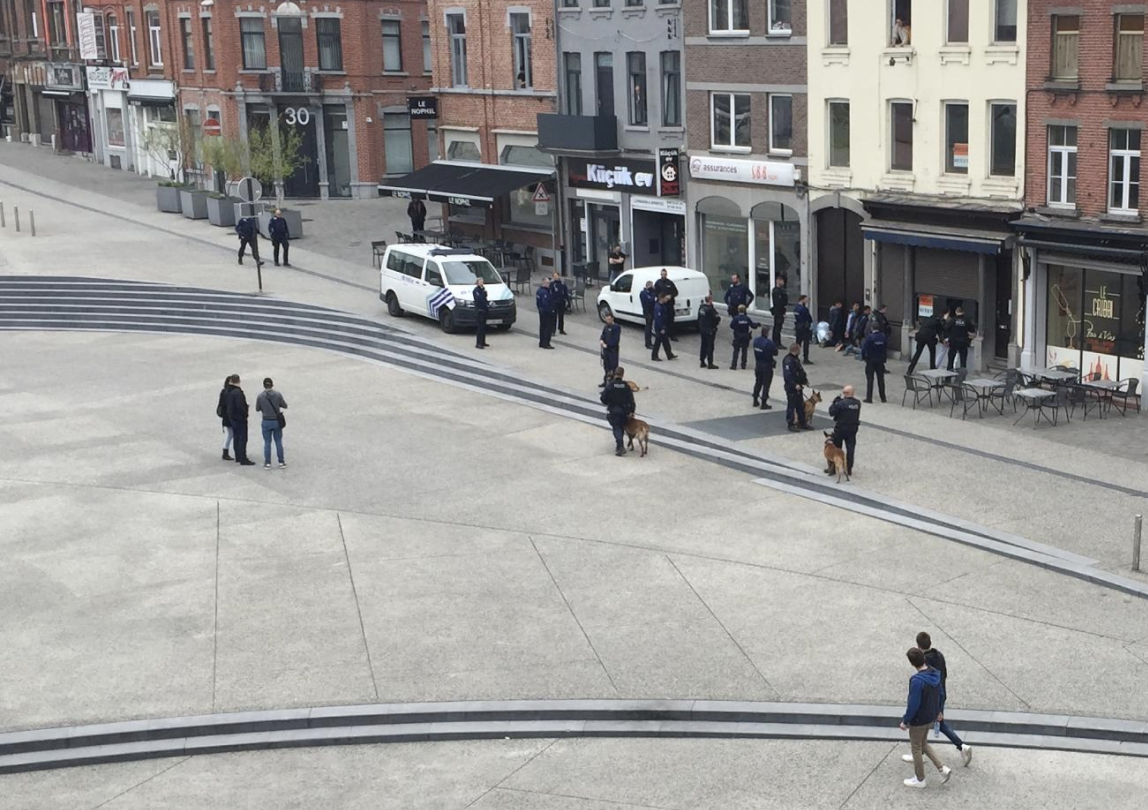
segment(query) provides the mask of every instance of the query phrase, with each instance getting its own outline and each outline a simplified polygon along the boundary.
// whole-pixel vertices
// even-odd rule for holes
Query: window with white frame
[[[769,33],[777,35],[782,34],[788,34],[792,32],[792,0],[768,0],[768,16]]]
[[[629,98],[628,110],[629,114],[629,123],[634,126],[646,126],[648,122],[646,59],[644,52],[629,52],[627,56],[627,63]]]
[[[750,109],[750,95],[723,92],[711,93],[711,144],[714,149],[732,149],[749,151],[751,146]]]
[[[517,12],[509,14],[512,34],[514,81],[514,88],[519,89],[526,89],[533,86],[532,65],[532,35],[530,14]]]
[[[451,65],[451,80],[453,86],[463,87],[467,86],[467,61],[465,16],[461,13],[447,14],[446,20],[450,45]]]
[[[383,51],[383,72],[401,72],[403,68],[402,61],[401,24],[399,20],[385,19],[381,21],[381,27]]]
[[[125,11],[125,17],[128,25],[129,39],[129,49],[132,65],[138,65],[137,39],[138,35],[134,9],[128,8]]]
[[[662,96],[662,110],[663,118],[662,125],[666,127],[682,127],[681,100],[682,89],[681,78],[681,53],[676,51],[666,51],[661,54]]]
[[[969,121],[969,110],[967,102],[944,102],[945,147],[944,172],[950,174],[968,174],[969,149],[968,127]]]
[[[430,31],[430,26],[428,21],[422,21],[421,26],[423,53],[423,70],[425,74],[431,74],[433,70],[433,55]]]
[[[1052,78],[1063,80],[1075,80],[1079,77],[1078,60],[1080,17],[1076,15],[1055,15],[1052,19],[1053,37],[1051,63]]]
[[[833,46],[848,46],[848,0],[828,0],[828,45]]]
[[[162,33],[159,10],[146,10],[145,16],[148,32],[149,56],[149,64],[160,68],[163,64],[162,57]]]
[[[994,43],[1015,43],[1017,39],[1017,0],[995,0],[995,10]]]
[[[769,152],[788,154],[792,152],[793,132],[792,95],[772,94],[769,97],[769,130],[770,134],[769,143]]]
[[[118,19],[114,12],[107,15],[108,37],[108,42],[110,53],[110,58],[113,63],[120,64],[122,60],[121,57],[120,40]]]
[[[913,171],[913,102],[905,101],[895,101],[890,103],[889,131],[890,135],[890,169],[894,171]]]
[[[842,101],[827,101],[828,139],[828,166],[832,168],[848,168],[850,164],[850,102]]]
[[[1109,165],[1109,196],[1108,205],[1109,211],[1119,213],[1136,213],[1139,207],[1140,163],[1141,130],[1114,128],[1110,130]]]
[[[990,175],[1000,177],[1014,177],[1016,173],[1017,108],[1016,102],[992,102],[990,106]]]
[[[748,0],[710,0],[709,13],[710,33],[738,32],[748,32]]]
[[[1050,206],[1059,207],[1075,207],[1077,165],[1077,127],[1069,125],[1048,125],[1048,154],[1047,201]]]
[[[1117,82],[1141,82],[1143,77],[1143,69],[1142,65],[1143,53],[1144,14],[1118,14],[1115,18],[1115,40],[1113,74]]]

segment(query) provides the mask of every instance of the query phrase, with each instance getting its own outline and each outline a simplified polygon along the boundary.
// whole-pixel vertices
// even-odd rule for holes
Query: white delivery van
[[[473,299],[473,291],[478,277],[483,279],[488,295],[488,326],[507,331],[516,320],[516,306],[513,294],[489,260],[468,250],[454,249],[432,244],[396,244],[387,247],[380,272],[380,299],[386,302],[390,316],[400,317],[409,312],[437,321],[445,332],[450,333],[462,328],[475,326],[477,322]]]
[[[710,292],[709,279],[701,272],[679,266],[653,266],[633,269],[620,274],[609,286],[603,287],[598,296],[597,305],[599,317],[604,321],[607,314],[613,314],[617,320],[641,324],[645,323],[640,297],[647,281],[657,282],[663,269],[667,271],[667,277],[674,282],[679,292],[675,300],[675,323],[680,324],[696,324],[701,304]]]

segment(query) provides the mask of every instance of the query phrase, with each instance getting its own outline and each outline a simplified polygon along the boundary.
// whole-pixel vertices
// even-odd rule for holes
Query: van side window
[[[387,259],[387,269],[395,272],[402,273],[403,269],[404,255],[397,251],[391,251],[391,252]]]
[[[426,282],[432,285],[440,287],[444,286],[442,276],[436,264],[428,262],[426,266]]]
[[[402,272],[406,275],[417,279],[421,278],[423,262],[421,258],[410,256],[406,256]]]
[[[612,287],[612,291],[622,293],[631,293],[633,278],[632,274],[625,274],[616,279]]]

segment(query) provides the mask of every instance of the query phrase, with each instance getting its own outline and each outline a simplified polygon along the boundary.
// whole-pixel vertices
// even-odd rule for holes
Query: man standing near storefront
[[[667,269],[663,268],[661,272],[661,277],[655,282],[654,291],[659,301],[668,296],[666,336],[671,340],[676,341],[676,337],[673,336],[674,320],[674,310],[676,299],[679,293],[678,289],[673,281],[669,279]]]
[[[967,368],[967,361],[968,349],[976,329],[975,324],[965,316],[963,307],[957,306],[954,311],[953,317],[950,323],[947,343],[949,348],[947,364],[947,369],[951,371],[954,369],[954,361],[959,356],[961,368]]]
[[[813,320],[812,315],[807,305],[809,297],[801,295],[794,309],[796,337],[797,341],[802,347],[804,364],[811,366],[812,362],[809,357],[809,350],[813,335]]]
[[[940,327],[940,321],[934,316],[930,315],[922,321],[915,335],[916,348],[906,374],[912,375],[923,352],[927,346],[929,354],[929,366],[930,370],[936,369],[936,349]]]
[[[755,382],[753,390],[753,406],[768,410],[771,406],[768,401],[778,352],[776,345],[768,336],[766,328],[762,327],[760,336],[753,341],[753,348],[755,360]]]
[[[653,327],[655,307],[657,303],[657,296],[654,290],[654,281],[647,281],[644,288],[639,295],[645,321],[645,349],[652,349],[654,345]]]
[[[733,273],[730,285],[727,289],[724,299],[728,309],[728,314],[732,317],[736,315],[738,311],[738,307],[743,305],[748,309],[754,298],[753,294],[746,285],[742,284],[738,275]]]
[[[867,384],[865,403],[872,403],[874,375],[877,379],[880,398],[881,403],[886,402],[885,376],[886,370],[885,366],[887,358],[887,336],[878,328],[873,328],[862,343],[861,354],[862,359],[865,363],[865,373]]]
[[[713,358],[717,332],[721,319],[713,303],[712,295],[708,295],[699,310],[699,330],[701,337],[700,368],[716,369]]]
[[[562,335],[566,334],[564,328],[564,316],[570,300],[569,289],[562,280],[559,271],[554,271],[550,286],[550,290],[555,316],[557,332]]]
[[[412,240],[418,242],[424,241],[423,237],[415,232],[424,231],[427,211],[423,202],[419,199],[412,199],[408,205],[407,214],[411,221],[412,233]]]
[[[673,360],[678,356],[673,353],[670,344],[669,330],[671,325],[670,314],[672,310],[672,304],[668,295],[662,295],[655,307],[654,318],[654,344],[652,354],[652,360],[660,362],[659,351],[664,348],[668,360]]]
[[[627,256],[622,250],[621,243],[615,245],[608,255],[609,275],[609,282],[612,284],[616,279],[620,275],[625,271],[625,263]]]
[[[554,305],[550,289],[550,280],[544,277],[536,294],[536,303],[539,321],[539,347],[545,349],[554,349],[551,343],[554,321]]]
[[[775,344],[781,345],[781,335],[788,304],[788,294],[786,288],[786,276],[778,275],[776,279],[775,286],[771,294],[771,313],[774,319],[772,338]]]

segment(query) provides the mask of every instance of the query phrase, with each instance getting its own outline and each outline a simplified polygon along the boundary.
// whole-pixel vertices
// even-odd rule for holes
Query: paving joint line
[[[376,702],[379,698],[379,694],[363,617],[352,568],[340,513],[336,511],[336,518],[348,573],[348,577],[352,590],[363,643],[374,695]]]
[[[93,807],[91,810],[98,810],[121,798],[127,794],[163,775],[175,768],[191,759],[190,755],[185,757],[163,768],[157,772]]]
[[[216,498],[215,564],[214,587],[213,649],[212,684],[212,710],[214,713],[216,706],[218,650],[219,587],[220,561],[221,529],[221,505],[220,500]]]
[[[897,750],[899,744],[894,744],[881,759],[851,792],[844,802],[839,806],[838,810],[843,810],[857,793],[887,760],[892,753]]]
[[[467,810],[476,804],[493,791],[500,788],[504,783],[536,760],[557,743],[558,739],[554,739],[532,755],[524,762],[503,777],[494,785],[466,805],[462,810]]]

